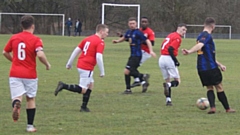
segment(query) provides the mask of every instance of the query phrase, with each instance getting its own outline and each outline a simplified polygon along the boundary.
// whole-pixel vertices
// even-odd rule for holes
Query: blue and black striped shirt
[[[204,71],[212,69],[219,67],[218,66],[216,62],[215,55],[215,45],[213,40],[211,34],[207,33],[209,32],[204,31],[200,33],[197,39],[197,42],[200,42],[204,44],[204,45],[201,49],[197,51],[198,56],[197,63],[197,67],[198,71]]]
[[[143,33],[138,29],[133,29],[135,30],[128,30],[125,35],[125,37],[124,35],[125,39],[128,39],[130,45],[131,55],[132,56],[142,56],[141,48],[141,44],[142,42],[147,40],[147,36],[146,38]]]

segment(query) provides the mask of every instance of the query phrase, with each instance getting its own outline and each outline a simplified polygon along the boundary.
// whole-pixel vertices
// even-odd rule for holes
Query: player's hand
[[[219,66],[221,70],[222,71],[226,71],[226,66],[225,66],[221,64],[220,66],[219,64]]]
[[[180,64],[177,60],[177,62],[175,62],[175,66],[178,66],[179,68]]]
[[[156,56],[155,52],[152,51],[150,52],[151,56],[156,57]]]
[[[46,70],[50,70],[51,66],[49,63],[46,67]]]
[[[189,54],[189,50],[185,49],[182,49],[183,56],[184,55],[188,55]]]
[[[71,69],[72,67],[72,65],[66,65],[67,70],[68,69]]]
[[[123,37],[122,33],[121,32],[117,32],[117,36],[119,37]]]
[[[112,43],[118,43],[118,40],[113,40]]]

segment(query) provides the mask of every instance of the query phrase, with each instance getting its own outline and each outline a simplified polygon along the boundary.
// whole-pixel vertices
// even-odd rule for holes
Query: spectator
[[[71,18],[67,18],[69,19],[65,22],[65,24],[67,28],[67,33],[69,37],[71,35],[71,31],[72,23]]]
[[[78,33],[78,36],[82,35],[81,34],[82,29],[81,31],[82,24],[78,18],[75,24],[75,35],[76,37]]]

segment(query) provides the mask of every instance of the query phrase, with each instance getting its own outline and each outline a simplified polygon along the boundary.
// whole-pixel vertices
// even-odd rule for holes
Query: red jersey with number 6
[[[147,39],[151,40],[149,41],[154,41],[155,39],[155,35],[152,29],[148,27],[144,30],[141,28],[140,29],[144,34],[145,37],[147,37]],[[141,44],[141,49],[148,53],[150,53],[148,46],[145,44]]]
[[[174,49],[174,55],[177,56],[178,54],[178,50],[180,46],[181,42],[181,35],[176,32],[172,32],[174,33],[170,33],[165,39],[162,43],[162,45],[160,51],[161,55],[170,55],[168,49],[171,45]]]
[[[33,79],[37,78],[36,65],[36,50],[43,47],[42,42],[42,40],[38,37],[28,32],[24,31],[22,32],[21,32],[12,36],[6,45],[4,49],[5,52],[12,52],[13,57],[10,72],[10,77],[24,78],[29,79]]]
[[[92,36],[87,37],[84,39],[82,41],[78,46],[82,51],[82,52],[78,59],[77,68],[80,68],[86,70],[93,70],[96,64],[96,55],[97,53],[101,53],[102,54],[104,50],[104,40],[99,37],[100,36],[94,35],[90,35]]]

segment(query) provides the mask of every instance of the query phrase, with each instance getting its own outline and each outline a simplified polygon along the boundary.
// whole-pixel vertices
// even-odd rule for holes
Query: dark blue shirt
[[[200,42],[204,44],[205,45],[201,48],[202,49],[197,51],[198,56],[197,63],[197,67],[198,71],[204,71],[212,69],[219,67],[218,66],[216,62],[215,55],[215,45],[213,40],[211,34],[207,33],[209,32],[204,31],[200,33],[197,39],[197,42]]]
[[[130,45],[131,55],[132,56],[142,56],[141,48],[141,44],[142,42],[147,40],[147,39],[142,32],[138,29],[133,29],[135,30],[128,30],[125,35],[124,37],[126,38],[124,39],[128,39]]]
[[[70,28],[72,25],[72,21],[68,20],[67,22],[66,20],[65,26],[66,24],[67,28]]]

